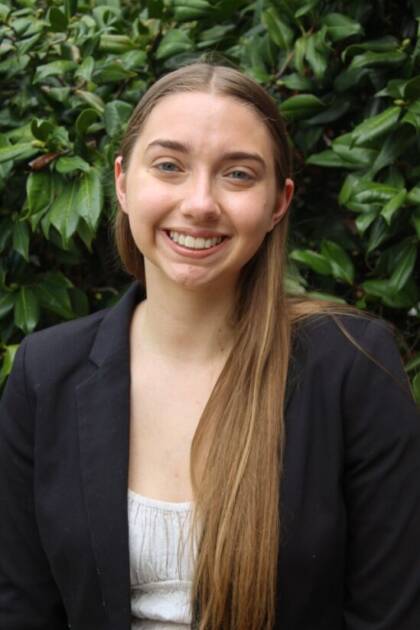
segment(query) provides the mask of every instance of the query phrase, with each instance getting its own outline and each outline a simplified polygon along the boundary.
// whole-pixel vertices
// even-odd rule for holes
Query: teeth
[[[170,238],[175,242],[185,247],[192,249],[207,249],[216,245],[220,243],[224,238],[220,236],[207,239],[201,238],[196,238],[189,235],[185,235],[175,231],[171,230],[169,233]]]

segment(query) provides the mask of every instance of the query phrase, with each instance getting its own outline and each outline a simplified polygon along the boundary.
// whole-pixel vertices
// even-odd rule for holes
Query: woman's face
[[[258,250],[265,236],[283,216],[287,209],[293,193],[293,182],[288,179],[282,191],[277,190],[272,142],[268,131],[256,113],[244,104],[230,97],[200,92],[175,94],[165,97],[156,105],[147,119],[133,148],[127,170],[123,173],[120,156],[115,163],[116,189],[121,208],[127,215],[134,240],[145,259],[146,283],[149,279],[170,281],[189,289],[216,288],[233,289],[242,268]]]

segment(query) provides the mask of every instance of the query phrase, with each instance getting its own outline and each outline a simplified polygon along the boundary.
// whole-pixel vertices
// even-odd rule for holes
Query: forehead
[[[223,150],[259,151],[270,162],[273,158],[273,144],[269,131],[256,111],[251,106],[232,97],[201,92],[180,92],[162,98],[152,110],[144,124],[136,144],[140,150],[145,150],[148,144],[157,138],[164,138],[176,140],[188,144],[198,151]]]

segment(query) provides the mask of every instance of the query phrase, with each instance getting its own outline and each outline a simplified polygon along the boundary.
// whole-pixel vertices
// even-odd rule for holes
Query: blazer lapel
[[[81,473],[91,536],[102,591],[103,605],[111,622],[121,630],[130,630],[131,618],[127,504],[130,404],[130,359],[129,330],[132,313],[137,303],[144,297],[141,287],[135,283],[118,303],[107,314],[100,325],[90,354],[93,370],[88,379],[79,384],[76,389],[78,409]],[[301,344],[295,342],[289,372],[285,405],[287,411],[296,389],[301,365]]]
[[[78,407],[81,474],[90,530],[102,592],[102,603],[111,619],[122,629],[130,627],[130,588],[127,506],[129,437],[130,397],[130,373],[129,330],[131,317],[134,307],[141,297],[141,291],[138,285],[134,284],[116,306],[112,308],[102,320],[89,358],[95,367],[89,378],[76,387]]]

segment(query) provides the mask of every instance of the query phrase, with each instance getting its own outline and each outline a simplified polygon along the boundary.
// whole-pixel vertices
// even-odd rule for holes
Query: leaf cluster
[[[290,260],[287,283],[290,293],[329,297],[368,309],[394,322],[401,333],[401,349],[416,392],[420,398],[420,356],[418,347],[420,307],[417,256],[420,233],[420,168],[418,163],[420,119],[420,6],[418,1],[379,0],[345,2],[341,0],[153,0],[0,0],[0,255],[0,341],[3,358],[0,383],[5,381],[21,336],[39,327],[80,316],[113,303],[128,282],[119,268],[109,235],[115,205],[112,181],[112,163],[132,109],[150,84],[165,72],[202,57],[239,67],[268,89],[288,123],[295,156],[295,177],[299,192],[292,213]]]

